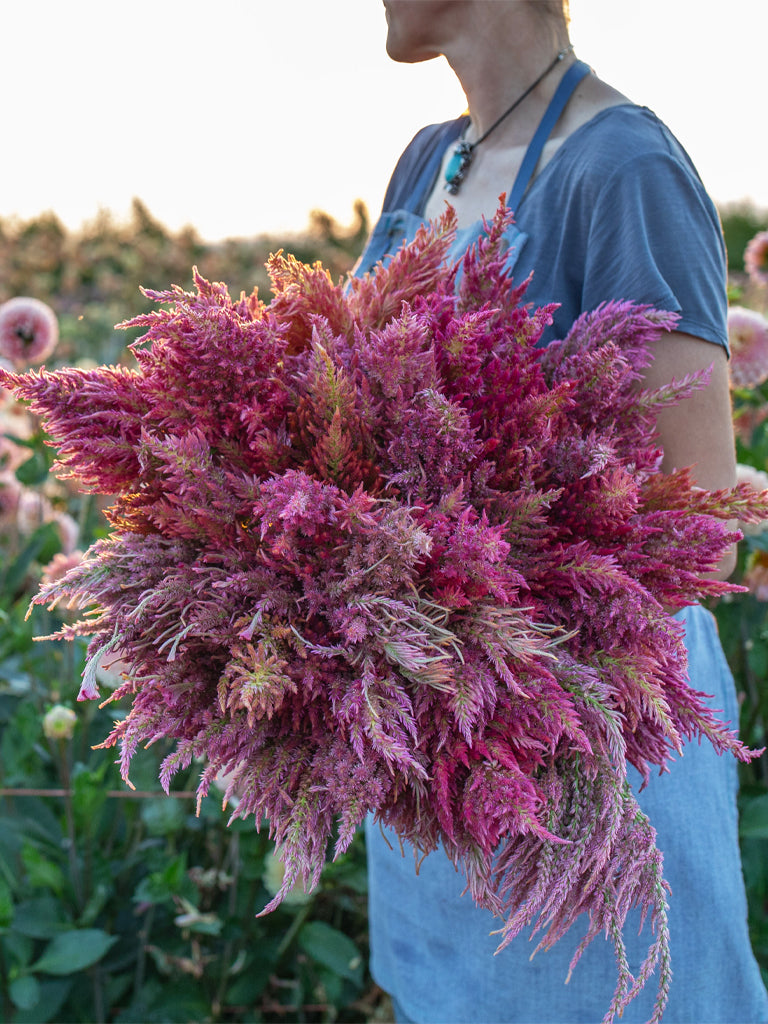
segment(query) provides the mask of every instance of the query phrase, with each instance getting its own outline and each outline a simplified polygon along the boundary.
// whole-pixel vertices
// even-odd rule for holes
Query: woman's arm
[[[664,453],[661,469],[664,473],[691,466],[696,484],[708,490],[734,486],[736,482],[736,462],[729,387],[727,354],[722,347],[687,334],[675,332],[664,335],[654,347],[654,360],[643,376],[648,387],[658,387],[672,380],[680,380],[688,374],[712,367],[708,385],[677,405],[661,410],[657,420],[658,433]],[[712,575],[719,579],[726,579],[735,568],[736,552],[734,544]]]

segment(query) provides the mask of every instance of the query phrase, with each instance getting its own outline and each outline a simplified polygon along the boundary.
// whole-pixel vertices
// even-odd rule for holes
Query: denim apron
[[[609,1006],[617,980],[613,944],[598,937],[587,949],[567,985],[569,963],[585,929],[575,927],[550,950],[530,959],[533,946],[523,934],[495,957],[497,920],[462,894],[465,883],[442,850],[423,859],[417,876],[410,850],[402,857],[397,839],[369,820],[367,824],[371,957],[371,970],[378,984],[391,995],[401,1024],[597,1024]],[[666,774],[653,778],[637,799],[656,829],[658,845],[665,855],[665,876],[672,889],[669,914],[673,978],[664,1024],[751,1024],[768,1021],[768,1000],[750,944],[737,829],[737,767],[730,754],[720,758],[707,742],[687,745]],[[685,628],[691,686],[709,694],[725,720],[739,721],[735,687],[720,645],[713,616],[699,605],[677,613]],[[420,213],[442,164],[442,150],[429,158],[402,207],[382,213],[356,269],[358,275],[372,270],[414,234],[424,221]],[[522,201],[544,145],[575,87],[589,69],[578,61],[566,72],[529,148],[507,201],[514,210]],[[625,933],[630,967],[637,970],[651,942],[648,923],[639,935],[639,913],[628,917]],[[621,1024],[638,1024],[649,1019],[657,993],[653,977],[625,1011]],[[448,258],[456,261],[482,233],[482,221],[459,231]],[[513,224],[506,230],[508,270],[513,268],[528,237]],[[638,790],[641,778],[630,768],[630,779]]]

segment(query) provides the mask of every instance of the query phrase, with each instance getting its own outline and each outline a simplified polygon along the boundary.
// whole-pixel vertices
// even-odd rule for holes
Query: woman
[[[629,299],[680,313],[678,329],[659,340],[646,382],[652,386],[712,366],[708,387],[658,417],[664,471],[694,465],[697,482],[706,489],[732,486],[735,471],[728,385],[724,249],[717,215],[686,153],[650,111],[634,105],[576,61],[568,39],[567,1],[559,0],[384,0],[388,24],[387,51],[395,61],[416,62],[444,54],[466,92],[470,116],[420,131],[400,159],[385,197],[383,214],[356,269],[365,273],[451,201],[459,217],[454,257],[475,240],[504,191],[516,218],[508,233],[510,266],[519,281],[535,271],[525,299],[538,306],[552,301],[562,304],[544,340],[562,336],[579,313],[609,299]],[[568,965],[582,934],[570,934],[529,963],[531,948],[522,936],[495,958],[494,920],[461,895],[463,882],[443,853],[428,856],[416,877],[413,862],[374,827],[369,830],[372,968],[376,980],[392,994],[399,1020],[419,1022],[594,1022],[603,1017],[616,985],[612,943],[592,942],[565,988]],[[670,922],[674,977],[665,1022],[768,1021],[768,1000],[749,946],[736,828],[736,765],[705,746],[691,745],[665,776],[653,780],[638,799],[656,828],[672,890]],[[734,691],[710,614],[698,607],[683,612],[692,686],[711,694],[727,719],[738,719]],[[623,1021],[647,1020],[656,995],[652,981],[626,1011]],[[648,945],[647,935],[633,941],[638,922],[628,921],[626,932],[631,964],[638,966]],[[731,557],[718,570],[723,578],[734,568]]]

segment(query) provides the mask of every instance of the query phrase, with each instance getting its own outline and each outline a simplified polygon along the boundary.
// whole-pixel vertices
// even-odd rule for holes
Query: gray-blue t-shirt
[[[534,272],[525,300],[537,306],[552,302],[561,304],[542,341],[563,337],[577,316],[607,300],[633,300],[680,314],[678,329],[727,348],[725,249],[718,215],[687,153],[652,111],[630,103],[605,109],[569,136],[530,185],[514,214],[519,233],[511,265],[517,282]],[[399,160],[386,193],[382,215],[356,270],[358,274],[371,270],[377,261],[395,250],[405,237],[412,237],[412,217],[420,218],[446,149],[465,129],[466,116],[453,121],[426,127],[416,135]]]

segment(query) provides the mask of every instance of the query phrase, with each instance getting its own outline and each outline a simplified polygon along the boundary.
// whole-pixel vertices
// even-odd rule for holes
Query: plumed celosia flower
[[[768,231],[761,231],[756,234],[747,245],[744,254],[744,265],[751,279],[757,283],[768,284]]]
[[[662,857],[626,780],[629,762],[646,778],[694,736],[745,759],[751,756],[687,683],[682,629],[665,610],[734,589],[707,576],[734,540],[726,520],[753,521],[768,514],[768,501],[745,485],[711,494],[697,489],[687,470],[661,477],[654,425],[657,410],[694,392],[694,378],[650,392],[639,384],[654,341],[676,318],[644,307],[612,302],[579,319],[566,339],[540,351],[536,346],[552,310],[531,310],[505,273],[504,228],[510,214],[502,208],[481,243],[456,268],[444,263],[456,223],[451,211],[370,276],[336,285],[325,271],[279,255],[270,264],[275,297],[267,307],[254,295],[232,302],[224,286],[195,277],[196,290],[152,293],[166,307],[134,321],[148,332],[134,347],[137,366],[0,376],[41,415],[58,446],[59,468],[89,490],[119,496],[107,515],[113,528],[64,579],[41,590],[37,603],[71,602],[94,611],[59,635],[92,637],[80,699],[98,698],[97,672],[105,659],[122,658],[125,677],[111,698],[132,703],[103,746],[118,744],[124,777],[139,745],[164,737],[176,741],[160,772],[163,785],[195,759],[204,761],[199,795],[224,778],[234,817],[268,820],[284,870],[269,911],[299,883],[308,893],[320,878],[329,843],[342,853],[369,812],[422,855],[442,845],[465,875],[472,898],[502,918],[501,947],[535,921],[549,947],[585,912],[590,926],[577,954],[602,930],[616,945],[619,980],[607,1017],[612,1020],[659,967],[658,1019],[671,977]],[[645,962],[631,975],[621,933],[631,905],[650,915],[655,929]]]
[[[4,407],[11,403],[12,397],[8,390],[0,386],[0,411],[5,411]],[[11,361],[0,356],[0,370],[4,370],[9,372],[13,372],[15,368],[13,363]]]
[[[757,311],[739,306],[731,306],[728,312],[728,332],[731,355],[730,362],[730,378],[733,387],[756,387],[768,379],[768,320]]]
[[[0,355],[11,361],[18,368],[42,362],[53,352],[58,341],[58,321],[52,309],[45,303],[35,298],[23,297],[15,297],[0,305]]]
[[[276,854],[270,851],[264,857],[264,870],[262,876],[262,882],[267,892],[274,897],[281,891],[286,871],[285,864]],[[297,906],[306,905],[311,899],[311,894],[306,893],[299,885],[295,885],[283,896],[283,902],[288,906]]]

